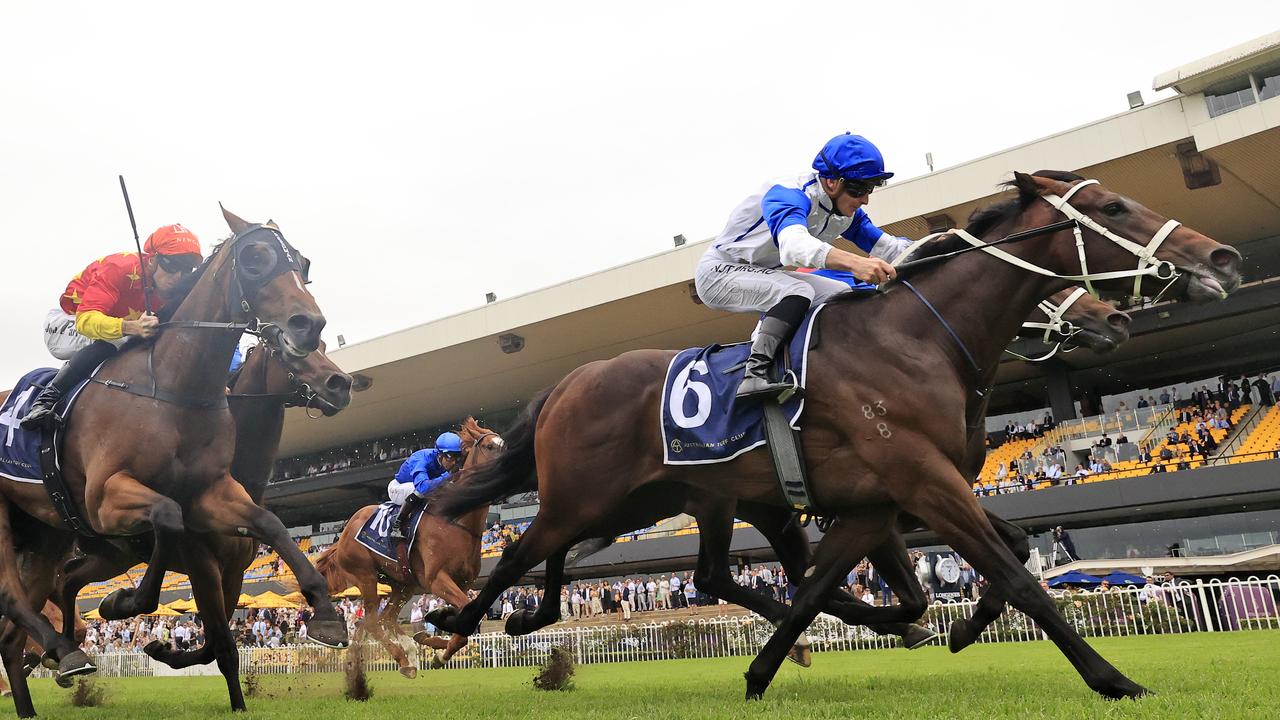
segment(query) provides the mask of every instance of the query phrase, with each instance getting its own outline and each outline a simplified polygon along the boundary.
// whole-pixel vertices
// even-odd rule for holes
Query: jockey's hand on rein
[[[159,326],[159,321],[157,317],[153,315],[143,315],[134,320],[124,320],[122,324],[122,330],[123,334],[140,336],[144,338],[150,338],[157,334]]]

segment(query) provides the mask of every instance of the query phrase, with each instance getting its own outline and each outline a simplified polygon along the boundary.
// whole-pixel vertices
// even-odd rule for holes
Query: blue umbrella
[[[1114,586],[1127,585],[1131,585],[1142,586],[1146,584],[1146,578],[1119,571],[1114,571],[1103,578]]]
[[[1100,578],[1077,571],[1070,571],[1054,578],[1048,581],[1048,585],[1052,587],[1056,587],[1064,585],[1097,585],[1101,582]]]

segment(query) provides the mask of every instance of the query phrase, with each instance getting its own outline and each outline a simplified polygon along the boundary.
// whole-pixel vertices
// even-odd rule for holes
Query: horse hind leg
[[[547,559],[543,601],[536,610],[531,612],[525,609],[515,611],[508,618],[505,624],[505,632],[512,636],[519,636],[531,633],[553,624],[560,620],[559,595],[563,585],[563,577],[567,554],[570,548],[565,548],[565,552],[557,552]],[[553,598],[552,602],[546,599]]]
[[[224,569],[206,540],[192,540],[185,543],[182,550],[201,620],[206,632],[205,648],[210,648],[227,685],[230,704],[233,711],[245,711],[246,707],[239,676],[239,658],[235,640],[229,628],[226,608],[224,604],[222,576]]]
[[[834,588],[860,558],[880,544],[891,530],[896,517],[896,512],[882,510],[860,512],[840,517],[820,542],[811,566],[804,573],[792,607],[764,647],[752,662],[746,674],[746,696],[748,700],[761,698],[791,648],[826,604]]]
[[[416,669],[409,660],[402,646],[388,635],[383,615],[379,608],[380,603],[376,585],[376,576],[366,575],[358,579],[357,584],[365,611],[364,619],[360,624],[360,633],[371,637],[386,649],[397,663],[401,674],[410,679],[416,677]]]

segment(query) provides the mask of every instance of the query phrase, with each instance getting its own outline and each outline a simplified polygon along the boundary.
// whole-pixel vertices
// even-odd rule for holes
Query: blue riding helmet
[[[878,148],[864,137],[847,133],[828,140],[813,162],[812,167],[821,177],[851,180],[886,180],[895,174],[885,170],[883,158]]]
[[[446,432],[439,435],[435,441],[435,449],[440,452],[454,453],[458,453],[462,452],[462,442],[460,437],[456,434],[452,432]]]

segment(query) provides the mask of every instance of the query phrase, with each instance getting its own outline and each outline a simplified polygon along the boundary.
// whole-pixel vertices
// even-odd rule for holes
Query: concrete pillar
[[[1076,418],[1075,404],[1071,392],[1070,380],[1067,366],[1055,360],[1045,362],[1046,382],[1051,410],[1056,423]]]

